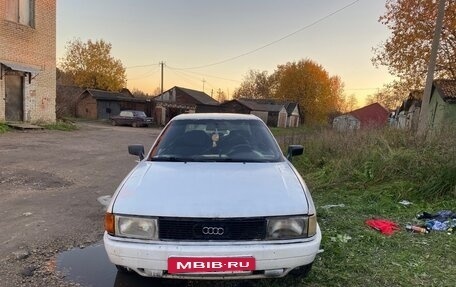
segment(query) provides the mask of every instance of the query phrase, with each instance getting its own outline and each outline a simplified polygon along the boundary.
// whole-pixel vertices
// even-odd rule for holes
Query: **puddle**
[[[63,273],[67,280],[89,287],[141,287],[146,286],[150,287],[169,286],[189,286],[187,280],[161,280],[153,278],[148,278],[140,276],[134,273],[128,274],[117,272],[116,268],[109,260],[105,251],[103,244],[100,243],[95,245],[87,247],[83,249],[77,248],[63,252],[57,257],[57,270]]]
[[[63,273],[68,280],[79,283],[85,286],[99,287],[104,286],[114,286],[117,269],[110,263],[102,244],[98,244],[82,249],[78,248],[63,252],[57,257],[57,269]]]
[[[236,280],[220,281],[212,281],[200,280],[198,281],[162,279],[143,277],[135,273],[125,273],[117,272],[116,268],[109,260],[102,243],[96,244],[83,249],[77,248],[63,252],[57,257],[57,270],[63,273],[67,281],[78,283],[82,286],[91,287],[165,287],[169,286],[180,287],[192,286],[207,287],[253,287],[255,281]]]

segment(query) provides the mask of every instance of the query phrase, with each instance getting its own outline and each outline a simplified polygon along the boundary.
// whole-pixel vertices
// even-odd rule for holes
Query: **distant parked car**
[[[317,222],[316,211],[309,189],[291,162],[292,157],[303,153],[303,146],[291,145],[285,158],[279,146],[262,120],[253,115],[225,114],[183,114],[173,118],[163,130],[149,152],[145,154],[144,145],[129,145],[129,153],[139,156],[140,162],[123,181],[113,196],[106,213],[105,222],[104,246],[111,262],[115,264],[120,272],[133,271],[143,276],[182,279],[245,279],[283,277],[291,271],[303,277],[309,272],[316,256],[320,252],[321,232]]]
[[[147,126],[152,124],[153,120],[151,117],[147,117],[147,116],[143,111],[131,110],[125,110],[120,112],[121,113],[117,116],[113,116],[109,119],[111,119],[111,123],[113,126],[120,125],[131,125],[132,127]]]

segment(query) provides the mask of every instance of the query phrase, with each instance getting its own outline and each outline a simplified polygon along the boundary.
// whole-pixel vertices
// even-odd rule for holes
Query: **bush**
[[[0,134],[4,133],[10,130],[10,127],[4,123],[0,122]]]

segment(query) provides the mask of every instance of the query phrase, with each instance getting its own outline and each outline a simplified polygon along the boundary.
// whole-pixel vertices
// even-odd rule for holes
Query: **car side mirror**
[[[128,146],[128,150],[129,154],[139,156],[140,160],[143,160],[144,158],[144,146],[139,144],[134,144],[136,145],[130,145]]]
[[[292,161],[292,157],[295,156],[302,155],[303,153],[303,149],[304,149],[302,145],[291,145],[288,147],[287,158],[290,161]]]

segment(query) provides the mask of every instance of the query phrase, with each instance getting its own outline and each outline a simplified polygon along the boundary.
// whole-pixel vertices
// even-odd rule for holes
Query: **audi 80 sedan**
[[[140,145],[129,145],[129,153],[139,156],[140,161],[123,181],[114,194],[105,216],[104,246],[111,262],[121,271],[133,271],[143,276],[167,278],[198,279],[237,279],[279,277],[287,275],[290,271],[304,276],[308,273],[320,247],[321,233],[316,217],[316,210],[307,186],[291,162],[292,157],[303,153],[302,146],[289,146],[287,156],[283,155],[272,134],[262,120],[253,115],[227,114],[184,114],[173,118],[163,130],[148,153],[144,155],[144,147]]]

